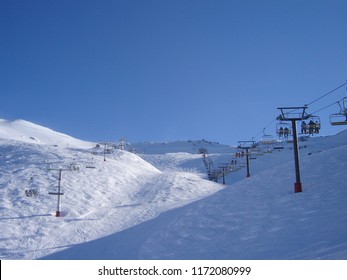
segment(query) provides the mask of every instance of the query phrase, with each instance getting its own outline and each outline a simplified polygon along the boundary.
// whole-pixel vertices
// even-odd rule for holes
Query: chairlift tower
[[[245,150],[246,152],[246,162],[247,170],[246,177],[250,177],[250,157],[249,159],[250,154],[250,150],[254,145],[255,141],[238,141],[239,145],[239,148]]]
[[[99,142],[99,145],[103,145],[104,147],[103,155],[104,159],[103,159],[106,163],[106,154],[110,153],[110,147],[115,147],[116,145],[112,142]]]
[[[300,192],[302,192],[302,187],[300,175],[299,150],[298,152],[298,136],[296,122],[298,121],[302,121],[307,119],[311,117],[306,112],[307,106],[302,106],[304,107],[280,107],[277,109],[281,111],[281,113],[278,117],[278,120],[283,121],[291,121],[292,125],[292,130],[294,150],[295,168],[296,177],[296,181],[294,184],[294,189],[295,193]]]
[[[123,150],[127,149],[126,148],[126,142],[125,138],[121,138],[118,142],[118,149]]]
[[[65,194],[61,191],[61,190],[62,171],[70,171],[70,169],[54,168],[50,168],[49,171],[57,171],[59,172],[58,183],[57,189],[58,190],[49,192],[50,195],[56,195],[57,197],[57,207],[55,216],[58,217],[62,216],[61,215],[60,208],[60,200],[61,200],[60,196]]]
[[[220,168],[222,172],[223,184],[224,185],[226,184],[225,177],[226,174],[225,174],[228,167],[228,163],[220,163],[219,166],[219,170]]]

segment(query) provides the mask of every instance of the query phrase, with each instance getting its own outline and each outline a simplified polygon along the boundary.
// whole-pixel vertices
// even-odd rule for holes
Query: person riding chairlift
[[[313,134],[316,129],[316,124],[312,121],[314,120],[310,120],[309,125],[309,134],[313,135]]]
[[[305,121],[302,121],[301,128],[301,132],[302,134],[306,133],[307,129],[307,125]]]
[[[320,127],[320,125],[318,121],[316,121],[315,124],[315,133],[319,133]]]
[[[283,127],[280,127],[279,132],[279,137],[282,138],[283,137],[283,133],[284,133]]]

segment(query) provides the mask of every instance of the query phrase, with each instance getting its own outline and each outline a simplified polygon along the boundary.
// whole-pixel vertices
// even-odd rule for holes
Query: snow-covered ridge
[[[93,144],[89,142],[83,141],[72,137],[62,133],[57,132],[45,127],[23,120],[17,120],[11,121],[0,119],[0,138],[5,139],[19,141],[29,143],[38,144],[55,145],[65,147],[91,148]]]

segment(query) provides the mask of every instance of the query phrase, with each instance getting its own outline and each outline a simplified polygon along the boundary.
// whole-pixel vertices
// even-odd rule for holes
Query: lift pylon
[[[298,136],[296,122],[299,121],[307,120],[310,116],[306,113],[307,106],[302,106],[304,107],[280,107],[278,108],[281,112],[277,119],[281,121],[291,121],[292,125],[293,143],[294,147],[295,169],[296,177],[296,181],[294,184],[294,189],[295,193],[300,192],[302,192],[302,186],[300,176],[300,165],[299,161],[298,142]]]
[[[238,141],[239,145],[238,148],[239,148],[246,151],[246,156],[247,170],[246,177],[250,177],[250,149],[254,147],[255,141]]]

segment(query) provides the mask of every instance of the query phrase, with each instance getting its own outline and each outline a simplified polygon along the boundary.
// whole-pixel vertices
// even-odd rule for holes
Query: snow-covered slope
[[[62,133],[56,132],[48,128],[28,122],[28,121],[23,120],[7,121],[9,120],[0,119],[0,139],[21,141],[22,142],[38,144],[55,145],[65,147],[69,146],[70,147],[91,148],[93,144],[89,142],[83,141],[77,139]]]
[[[232,147],[228,145],[222,144],[218,142],[209,141],[204,139],[200,140],[177,141],[157,143],[153,142],[145,142],[139,143],[129,144],[128,148],[131,150],[135,150],[137,153],[144,154],[150,154],[154,155],[170,153],[186,153],[195,154],[199,153],[200,148],[205,148],[211,153],[226,153],[231,151]]]
[[[294,171],[292,143],[277,143],[281,148],[268,153],[267,148],[251,157],[251,178],[245,178],[244,158],[235,158],[235,148],[208,141],[179,141],[162,144],[136,144],[139,155],[115,149],[104,162],[102,150],[91,143],[87,143],[24,121],[11,122],[0,121],[0,211],[0,258],[5,259],[242,259],[347,259],[347,130],[333,136],[313,138],[300,143],[301,172],[303,193],[294,193]],[[207,178],[206,167],[199,152],[200,147],[208,149],[207,160],[212,167],[237,159],[240,170],[226,176],[227,187],[202,179]],[[57,184],[58,172],[51,169],[70,168],[62,173],[62,185],[64,193],[61,203],[62,218],[52,216],[56,209],[56,197],[47,193]],[[33,190],[32,195],[27,196],[26,190]]]
[[[153,218],[166,211],[202,198],[222,189],[220,185],[202,179],[195,174],[184,172],[162,172],[135,154],[115,149],[104,162],[103,149],[93,148],[93,145],[27,122],[21,121],[12,122],[2,121],[0,125],[0,162],[0,189],[1,193],[0,204],[1,213],[0,222],[1,233],[0,242],[0,258],[5,259],[35,259],[77,244],[96,239],[128,228]],[[61,203],[62,218],[52,216],[56,209],[57,198],[48,194],[58,184],[58,172],[59,168],[70,169],[62,172],[62,186],[64,194]]]
[[[294,173],[293,152],[290,144],[283,144],[283,150],[261,156],[252,162],[253,175],[249,178],[240,179],[236,183],[213,195],[184,207],[165,212],[158,217],[121,232],[110,235],[100,239],[74,246],[68,249],[46,257],[48,259],[78,259],[82,258],[99,259],[347,259],[347,157],[347,130],[335,136],[314,138],[300,144],[303,193],[294,193]],[[220,155],[223,162],[226,155]],[[245,175],[242,169],[239,173]]]

